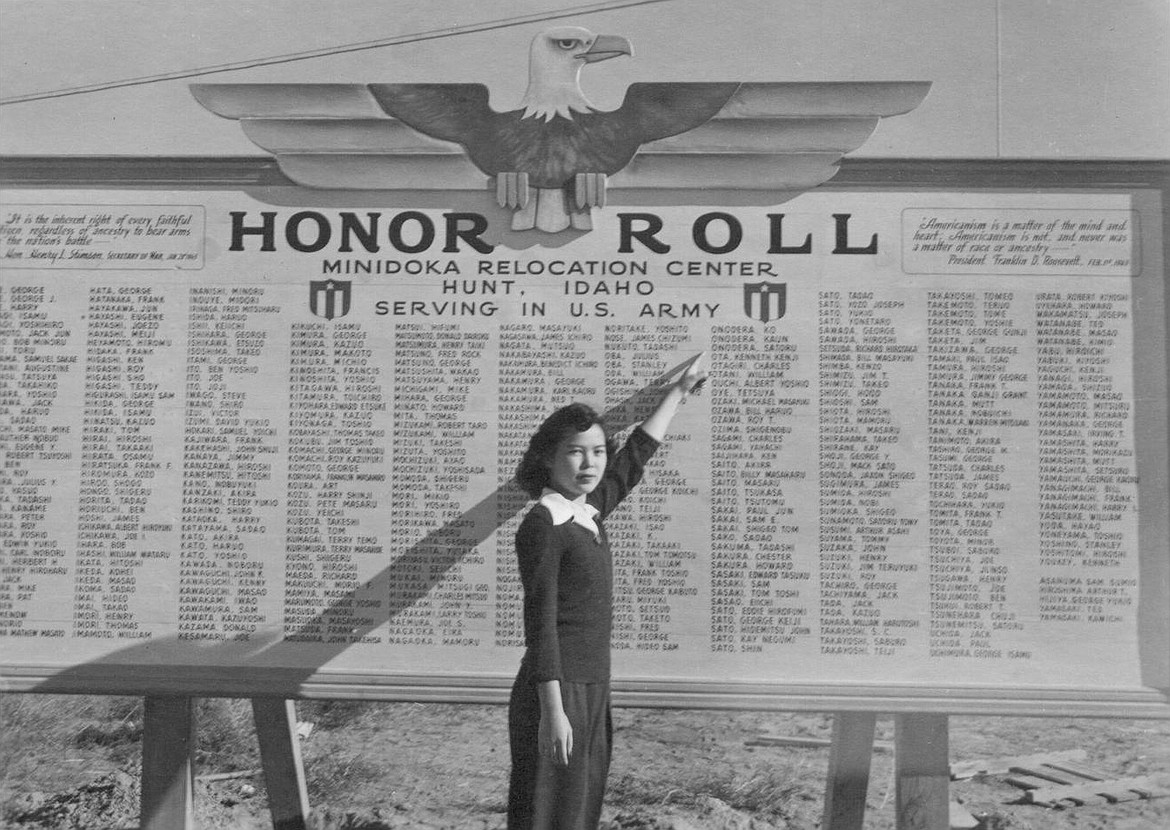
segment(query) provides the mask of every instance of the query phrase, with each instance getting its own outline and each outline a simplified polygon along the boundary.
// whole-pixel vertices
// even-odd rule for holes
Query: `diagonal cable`
[[[0,99],[0,106],[71,96],[167,81],[313,59],[398,45],[416,43],[548,21],[670,1],[666,0],[610,0],[608,1],[563,9],[439,29],[322,49],[306,51],[124,79],[63,88]]]

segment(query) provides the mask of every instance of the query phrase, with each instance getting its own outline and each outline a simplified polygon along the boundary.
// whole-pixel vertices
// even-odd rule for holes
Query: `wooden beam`
[[[195,729],[194,700],[189,697],[161,697],[147,696],[144,705],[140,830],[194,830],[193,804]]]
[[[309,811],[309,803],[298,736],[296,732],[295,703],[291,700],[252,698],[252,704],[269,804],[274,830],[305,830]]]
[[[822,825],[825,830],[862,830],[875,732],[876,714],[867,712],[845,712],[835,714],[832,730],[830,756]]]
[[[932,714],[908,714],[895,717],[896,830],[949,830],[949,774],[948,721],[946,715]]]
[[[781,736],[761,734],[755,738],[749,739],[744,742],[746,746],[786,746],[814,748],[819,747],[832,747],[834,743],[833,739],[798,736]],[[872,746],[874,752],[892,752],[894,748],[893,741],[878,741],[874,740]]]

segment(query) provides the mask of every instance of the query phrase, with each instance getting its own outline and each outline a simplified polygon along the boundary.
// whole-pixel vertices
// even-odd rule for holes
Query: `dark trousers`
[[[562,702],[573,731],[573,748],[567,768],[556,764],[538,744],[540,705],[535,682],[523,668],[513,685],[509,710],[509,732],[512,762],[508,808],[508,830],[597,830],[600,819],[611,756],[612,724],[609,683],[561,682]]]

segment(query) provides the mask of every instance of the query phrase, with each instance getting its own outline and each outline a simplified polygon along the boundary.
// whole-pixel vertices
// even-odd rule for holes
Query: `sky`
[[[509,22],[523,17],[580,12],[558,21],[625,36],[634,43],[635,57],[590,66],[583,80],[588,96],[603,109],[617,107],[627,84],[642,80],[744,80],[771,81],[930,80],[935,84],[928,99],[910,115],[884,121],[856,156],[943,158],[1170,158],[1170,5],[1162,0],[1122,0],[1109,4],[1079,0],[823,0],[815,3],[780,0],[663,0],[586,13],[606,4],[557,0],[427,0],[264,0],[0,0],[0,99],[430,32],[425,40],[281,64],[44,100],[0,105],[0,155],[259,155],[236,125],[204,111],[187,91],[188,82],[344,82],[480,81],[488,84],[497,109],[514,108],[526,85],[527,44],[548,22]],[[457,27],[492,26],[483,31],[434,38]]]

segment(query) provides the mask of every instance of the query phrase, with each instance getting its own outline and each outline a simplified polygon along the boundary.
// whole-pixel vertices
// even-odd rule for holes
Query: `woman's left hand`
[[[701,366],[706,353],[700,353],[691,363],[687,369],[673,385],[682,392],[683,399],[692,394],[699,394],[708,377],[708,371]]]

